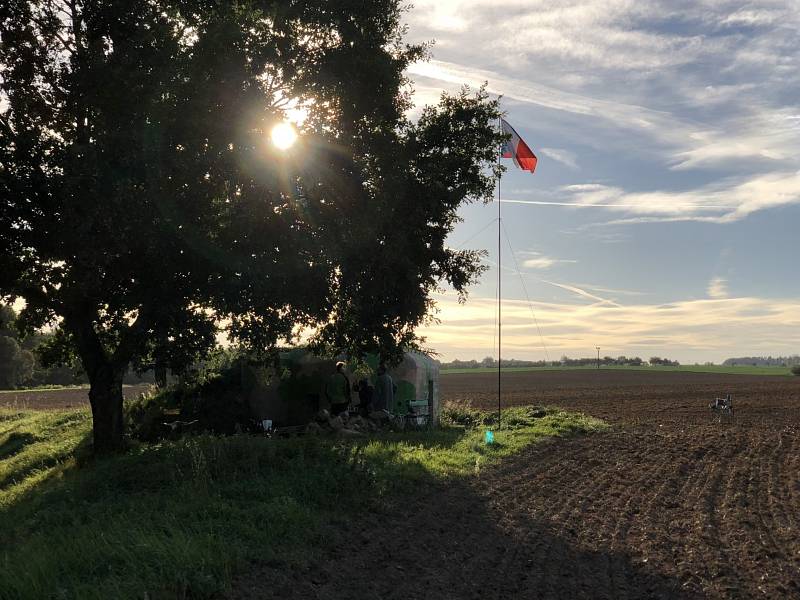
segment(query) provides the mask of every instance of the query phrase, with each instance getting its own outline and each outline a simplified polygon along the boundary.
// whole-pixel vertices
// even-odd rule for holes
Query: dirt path
[[[402,514],[370,515],[356,526],[332,526],[318,544],[320,553],[297,568],[278,565],[263,568],[237,583],[235,598],[743,598],[800,598],[800,425],[796,381],[701,379],[659,381],[606,380],[591,392],[578,381],[567,384],[517,381],[509,396],[549,395],[550,402],[603,417],[616,424],[609,433],[545,442],[469,481],[432,488],[426,496],[411,499]],[[704,400],[718,388],[733,388],[738,412],[736,423],[721,425],[710,420]],[[491,388],[483,389],[477,380],[466,380],[442,389],[455,399],[459,383],[472,403],[491,396]]]

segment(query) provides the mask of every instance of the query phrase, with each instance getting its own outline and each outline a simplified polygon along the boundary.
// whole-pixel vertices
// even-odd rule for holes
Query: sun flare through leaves
[[[271,140],[273,145],[280,150],[288,150],[296,141],[298,136],[296,131],[292,125],[285,122],[281,122],[273,127],[270,134]]]

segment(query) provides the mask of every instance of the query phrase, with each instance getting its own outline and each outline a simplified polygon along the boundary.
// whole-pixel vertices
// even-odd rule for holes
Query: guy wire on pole
[[[498,378],[497,383],[498,405],[498,421],[497,428],[499,431],[501,424],[501,327],[502,302],[501,285],[502,268],[501,253],[501,234],[502,226],[501,215],[500,186],[501,176],[500,169],[498,169],[497,195],[498,213],[498,263],[497,270],[498,276],[497,290],[498,292],[497,297],[498,305],[497,309],[498,319]],[[499,151],[497,159],[499,168],[502,151]],[[502,132],[502,122],[498,118],[498,124],[500,132]]]

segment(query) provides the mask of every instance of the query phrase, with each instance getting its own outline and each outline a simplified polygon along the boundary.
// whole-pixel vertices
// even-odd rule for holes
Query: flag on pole
[[[527,170],[534,174],[538,160],[536,156],[530,148],[508,122],[501,118],[501,125],[503,133],[512,136],[509,140],[505,141],[501,149],[501,156],[504,158],[512,158],[519,169]]]

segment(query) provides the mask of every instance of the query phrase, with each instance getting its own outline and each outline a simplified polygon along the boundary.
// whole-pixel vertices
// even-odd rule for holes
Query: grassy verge
[[[744,375],[760,375],[787,376],[792,375],[791,369],[787,367],[732,366],[708,365],[653,366],[610,366],[602,366],[600,370],[629,371],[707,373]],[[587,371],[597,371],[596,366],[549,366],[547,367],[516,367],[502,368],[503,372],[570,371],[574,370]],[[440,375],[457,374],[484,373],[497,373],[497,368],[482,368],[444,369],[440,371]]]
[[[489,415],[461,408],[446,412],[450,425],[437,431],[394,433],[352,442],[310,437],[282,440],[245,436],[222,438],[203,436],[133,448],[124,455],[92,462],[82,458],[91,428],[87,411],[0,411],[0,540],[0,597],[7,600],[42,598],[208,598],[226,589],[233,574],[251,563],[302,551],[321,522],[370,502],[390,503],[432,481],[468,476],[544,437],[591,432],[605,427],[599,420],[555,410],[519,408],[504,412],[505,429],[495,431],[496,443],[487,446],[482,439]]]

